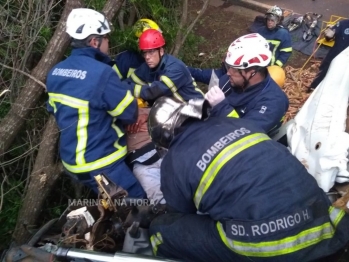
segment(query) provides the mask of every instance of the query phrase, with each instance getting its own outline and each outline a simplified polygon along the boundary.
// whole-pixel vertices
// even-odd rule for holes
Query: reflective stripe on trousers
[[[332,238],[335,232],[335,230],[338,224],[345,215],[345,211],[330,206],[329,211],[329,215],[331,222],[327,222],[320,225],[302,231],[296,235],[287,237],[279,240],[261,242],[257,243],[244,242],[233,240],[227,237],[221,222],[217,222],[216,226],[220,236],[225,245],[234,252],[245,256],[260,257],[269,257],[289,254],[316,244],[326,239]]]

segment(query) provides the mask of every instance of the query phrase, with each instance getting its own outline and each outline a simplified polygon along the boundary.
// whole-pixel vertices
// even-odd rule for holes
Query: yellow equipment
[[[332,40],[328,41],[324,36],[324,31],[329,27],[334,25],[338,22],[347,18],[334,15],[331,15],[330,20],[331,21],[322,21],[321,31],[317,40],[317,43],[323,45],[325,45],[331,47],[334,45],[335,40]]]
[[[141,98],[137,98],[137,103],[139,108],[143,108],[148,107],[148,103],[142,99]]]
[[[286,77],[285,71],[279,66],[275,65],[272,65],[267,67],[269,73],[271,77],[278,85],[281,89],[283,87],[285,83]]]
[[[144,18],[142,19],[140,19],[135,23],[134,28],[136,37],[138,37],[139,38],[142,33],[148,29],[153,29],[157,30],[162,33],[161,29],[160,28],[157,23],[152,20]]]

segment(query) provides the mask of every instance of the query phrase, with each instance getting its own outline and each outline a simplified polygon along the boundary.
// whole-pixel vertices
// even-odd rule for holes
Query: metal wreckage
[[[147,228],[152,220],[157,216],[166,212],[165,205],[157,204],[145,199],[136,199],[127,197],[127,191],[115,184],[102,174],[95,177],[99,189],[98,199],[72,201],[68,207],[59,218],[51,220],[41,228],[38,231],[30,240],[27,245],[12,248],[8,250],[3,261],[9,262],[22,261],[77,261],[168,261],[172,261],[155,257],[153,255]]]

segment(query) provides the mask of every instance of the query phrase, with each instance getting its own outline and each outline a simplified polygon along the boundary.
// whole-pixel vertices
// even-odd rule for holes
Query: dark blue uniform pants
[[[98,193],[97,186],[94,176],[102,173],[108,177],[111,181],[120,186],[128,192],[128,197],[139,198],[146,198],[145,192],[140,184],[130,169],[125,163],[124,161],[120,161],[104,168],[92,171],[90,173],[78,174],[72,174],[66,170],[66,173],[75,179],[92,189],[93,189],[96,194]]]
[[[243,261],[290,262],[302,261],[331,262],[338,261],[333,259],[339,255],[343,256],[343,249],[331,256],[319,260],[320,254],[328,253],[328,247],[324,242],[324,246],[318,245],[286,255],[273,257],[248,257],[242,256],[230,250],[221,240],[218,232],[216,228],[216,222],[206,215],[172,213],[168,213],[158,217],[152,221],[149,229],[150,237],[160,232],[162,241],[156,245],[157,249],[156,255],[167,258],[177,259],[180,261],[202,261],[213,262],[224,261],[222,262],[231,261],[238,262]],[[313,260],[312,257],[318,258]],[[325,247],[325,251],[321,250]],[[335,248],[332,252],[336,252]]]
[[[319,68],[319,71],[313,81],[310,85],[310,88],[315,89],[325,77],[329,68],[329,67],[331,63],[332,62],[325,58],[322,62]]]
[[[203,215],[190,214],[188,215],[176,213],[168,213],[158,217],[151,223],[149,231],[151,236],[160,232],[162,237],[163,243],[158,245],[157,255],[168,258],[178,259],[181,261],[210,261],[214,262],[223,261],[252,261],[249,258],[243,257],[227,248],[221,240],[214,221],[209,216]]]

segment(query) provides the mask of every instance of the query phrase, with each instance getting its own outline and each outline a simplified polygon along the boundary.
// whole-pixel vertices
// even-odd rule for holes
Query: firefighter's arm
[[[210,115],[213,116],[224,116],[228,117],[239,118],[239,116],[237,112],[233,106],[229,104],[229,103],[228,99],[225,99],[223,100],[215,106],[213,108],[211,111]]]
[[[261,101],[260,102],[256,104],[254,108],[248,111],[243,117],[244,119],[248,119],[254,122],[258,127],[263,128],[263,130],[267,133],[278,128],[282,125],[286,112],[284,108],[279,107],[281,108],[273,107],[269,103]]]
[[[324,36],[327,41],[329,41],[334,40],[335,36],[336,27],[335,25],[331,25],[327,27],[324,31]]]
[[[55,110],[54,107],[55,106],[54,103],[51,104],[50,98],[49,98],[46,104],[47,111],[51,114],[53,114]]]
[[[103,90],[102,97],[102,101],[108,113],[119,120],[124,124],[129,124],[133,123],[137,120],[138,114],[138,108],[136,99],[120,80],[116,74],[111,74],[107,81]]]
[[[209,84],[211,76],[213,70],[211,69],[203,69],[197,68],[187,67],[195,81],[200,82],[205,84]]]
[[[287,62],[292,53],[292,43],[290,35],[287,31],[288,30],[284,29],[284,40],[280,42],[279,51],[280,51],[278,57],[276,57],[275,64],[281,67]]]
[[[166,72],[159,77],[159,80],[153,82],[149,85],[141,85],[135,94],[136,97],[140,97],[146,101],[150,100],[154,100],[161,96],[176,96],[178,91],[185,83],[187,77],[182,71],[178,70],[173,70],[170,72]]]

